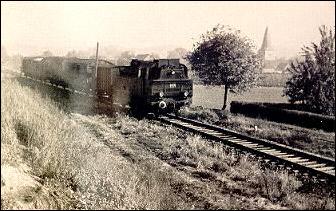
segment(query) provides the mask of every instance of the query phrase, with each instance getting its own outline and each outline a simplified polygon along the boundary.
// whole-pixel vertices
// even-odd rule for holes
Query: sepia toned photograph
[[[1,210],[238,210],[335,210],[335,1],[21,1],[1,1]]]

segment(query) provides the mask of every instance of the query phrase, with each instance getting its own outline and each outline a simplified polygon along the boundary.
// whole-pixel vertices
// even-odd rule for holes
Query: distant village
[[[275,53],[275,50],[272,45],[271,38],[271,37],[268,31],[268,27],[266,27],[264,34],[262,45],[258,51],[258,53],[262,59],[263,65],[262,73],[285,73],[287,68],[287,67],[292,59],[278,58]]]
[[[276,53],[276,49],[272,46],[271,36],[269,32],[268,27],[266,27],[263,38],[262,44],[257,53],[262,59],[263,68],[262,69],[262,73],[268,73],[272,74],[273,73],[282,74],[286,73],[286,69],[292,60],[296,59],[301,59],[299,55],[295,58],[291,58],[277,57]],[[136,59],[148,61],[149,60],[158,59],[162,57],[158,53],[154,52],[142,54],[135,54],[132,50],[124,51],[126,50],[117,49],[112,46],[103,46],[99,51],[99,57],[103,59],[108,60],[113,63],[117,65],[128,65],[132,59]],[[179,58],[181,62],[185,64],[190,69],[190,65],[185,58],[188,52],[185,48],[176,48],[170,51],[167,51],[166,56],[168,58]],[[73,50],[69,51],[64,56],[68,57],[91,58],[95,57],[94,53],[96,49],[92,49],[82,50]],[[4,46],[1,46],[1,63],[20,63],[18,62],[22,56],[20,55],[13,55],[9,57]],[[42,53],[41,56],[53,56],[54,54],[47,50]]]

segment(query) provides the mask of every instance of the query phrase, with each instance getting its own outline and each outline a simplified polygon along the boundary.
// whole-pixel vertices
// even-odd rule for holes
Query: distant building
[[[263,42],[260,49],[259,48],[258,53],[261,57],[263,62],[263,67],[262,72],[265,73],[280,73],[283,71],[279,71],[277,68],[278,64],[278,59],[276,58],[274,49],[271,42],[271,38],[269,33],[268,31],[268,27],[266,27],[264,35]]]

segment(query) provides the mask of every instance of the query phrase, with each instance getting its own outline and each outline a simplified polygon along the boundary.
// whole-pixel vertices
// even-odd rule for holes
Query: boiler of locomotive
[[[151,65],[148,72],[148,79],[146,92],[148,97],[147,101],[152,107],[157,108],[161,110],[165,110],[170,111],[177,110],[184,106],[189,106],[192,101],[192,80],[188,78],[188,72],[187,67],[179,62],[179,59],[161,59],[157,60],[154,60],[154,65]]]

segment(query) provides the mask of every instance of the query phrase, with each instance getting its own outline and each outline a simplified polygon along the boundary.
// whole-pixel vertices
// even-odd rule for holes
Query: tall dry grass
[[[79,125],[57,107],[54,102],[27,87],[23,87],[14,80],[1,80],[1,162],[2,172],[6,175],[7,166],[21,169],[23,165],[29,166],[23,173],[37,181],[37,185],[24,192],[20,189],[16,194],[9,191],[1,193],[2,201],[1,205],[2,209],[24,208],[33,209],[122,209],[173,209],[178,207],[178,203],[172,199],[173,195],[170,191],[169,183],[164,172],[150,169],[150,165],[134,166],[124,158],[100,141],[85,128]],[[10,183],[1,175],[4,188]],[[13,175],[18,182],[23,178],[20,174]],[[115,138],[121,138],[117,136],[110,136],[111,142]]]
[[[258,162],[247,156],[237,154],[229,148],[224,147],[219,143],[207,141],[198,136],[187,134],[172,127],[162,127],[147,120],[138,121],[128,117],[119,117],[111,121],[109,118],[102,118],[98,121],[109,123],[112,129],[118,130],[123,136],[127,136],[129,140],[133,140],[128,146],[141,146],[142,150],[135,153],[140,156],[144,151],[152,153],[159,158],[184,173],[181,177],[186,179],[172,183],[173,188],[184,187],[183,191],[189,197],[195,198],[194,204],[196,209],[312,209],[327,209],[334,208],[334,193],[328,194],[320,192],[317,190],[302,191],[302,182],[285,170],[277,170],[263,169]],[[189,183],[181,181],[194,181]],[[204,182],[203,186],[199,183]]]

